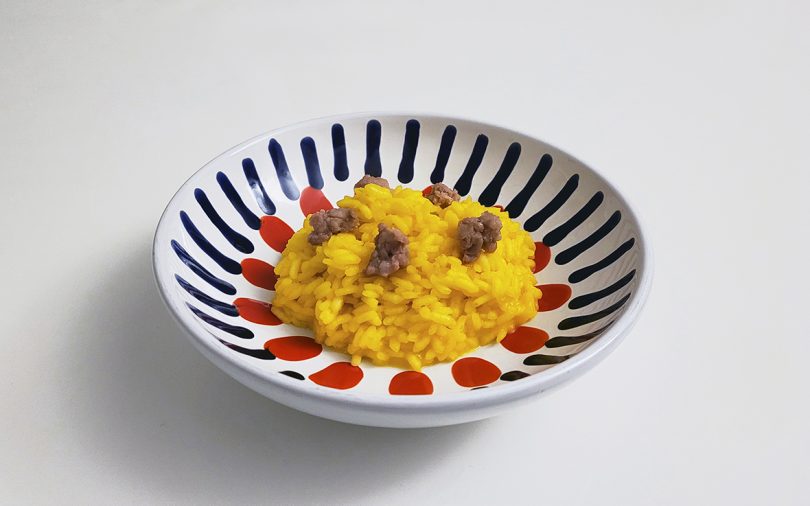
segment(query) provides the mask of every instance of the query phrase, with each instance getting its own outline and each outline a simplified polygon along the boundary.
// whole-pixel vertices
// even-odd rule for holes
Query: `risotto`
[[[335,212],[308,216],[301,229],[290,238],[275,271],[278,276],[273,311],[284,322],[312,329],[317,342],[350,355],[352,363],[357,366],[364,357],[379,365],[390,365],[418,370],[423,366],[454,359],[482,345],[500,341],[515,328],[535,316],[540,295],[532,272],[534,244],[529,234],[497,207],[486,207],[470,199],[441,201],[404,187],[390,189],[379,183],[356,188],[354,194],[339,201]],[[487,240],[486,218],[500,229],[497,242]],[[478,242],[461,235],[461,229],[479,230]]]

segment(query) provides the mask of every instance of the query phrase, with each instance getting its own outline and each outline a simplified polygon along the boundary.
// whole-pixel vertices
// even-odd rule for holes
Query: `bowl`
[[[199,351],[238,382],[278,402],[311,414],[348,423],[389,427],[423,427],[455,424],[485,418],[561,385],[585,372],[614,349],[638,317],[651,285],[650,255],[638,219],[624,198],[608,181],[583,163],[555,147],[527,135],[493,125],[456,118],[414,114],[364,113],[312,120],[265,133],[228,150],[197,171],[174,195],[160,220],[154,240],[153,263],[159,291],[168,308]],[[305,215],[330,206],[350,192],[363,174],[380,175],[393,183],[419,189],[441,181],[487,205],[501,205],[535,240],[535,276],[543,294],[537,315],[498,344],[482,347],[450,363],[431,365],[418,372],[363,363],[352,367],[347,356],[316,344],[310,331],[282,323],[270,312],[275,280],[274,267],[289,235],[302,225]]]

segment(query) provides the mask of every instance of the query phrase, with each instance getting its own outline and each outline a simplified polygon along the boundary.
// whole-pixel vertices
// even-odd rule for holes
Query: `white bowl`
[[[171,199],[157,227],[153,254],[155,275],[164,301],[199,351],[236,380],[276,401],[311,414],[345,422],[385,427],[422,427],[455,424],[492,416],[521,400],[541,394],[585,372],[615,348],[637,319],[651,284],[650,254],[635,213],[614,187],[593,170],[571,156],[537,139],[503,128],[467,120],[424,115],[377,113],[348,115],[309,121],[263,134],[225,152],[196,172]],[[299,229],[306,213],[344,197],[363,173],[372,173],[419,190],[441,180],[488,205],[500,204],[538,241],[538,260],[537,285],[543,285],[542,312],[502,343],[481,348],[454,362],[425,367],[421,374],[368,364],[349,366],[345,355],[321,347],[311,339],[310,331],[273,321],[265,303],[272,302],[272,277],[263,263],[276,264],[288,229]],[[404,384],[407,391],[419,395],[400,395]],[[329,366],[329,372],[313,376]]]

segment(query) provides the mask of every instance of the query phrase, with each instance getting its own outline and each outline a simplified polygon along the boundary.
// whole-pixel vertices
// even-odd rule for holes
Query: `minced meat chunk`
[[[368,275],[380,275],[386,277],[409,264],[409,258],[408,239],[406,235],[396,228],[380,223],[378,227],[379,232],[375,240],[375,249],[367,266],[365,272]]]
[[[358,188],[363,187],[369,184],[375,184],[385,188],[390,188],[389,183],[386,179],[369,175],[365,175],[355,184],[354,188]]]
[[[460,197],[459,193],[455,190],[442,183],[437,183],[432,186],[430,192],[425,197],[435,205],[436,205],[442,208],[446,208],[454,202],[459,201]]]
[[[461,258],[463,263],[469,263],[475,261],[480,255],[482,250],[489,253],[495,251],[497,247],[497,241],[501,239],[501,233],[502,223],[498,217],[493,214],[485,211],[479,218],[465,218],[459,222],[457,235],[461,246]]]
[[[341,232],[345,232],[353,230],[360,224],[356,213],[353,209],[341,208],[333,208],[335,209],[323,210],[314,213],[310,218],[310,224],[313,228],[313,232],[309,234],[308,238],[309,244],[318,245],[324,243],[333,235]]]

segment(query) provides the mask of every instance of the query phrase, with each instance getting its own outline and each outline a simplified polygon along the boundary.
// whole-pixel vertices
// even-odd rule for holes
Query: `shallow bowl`
[[[461,119],[424,115],[377,113],[347,115],[309,121],[262,134],[225,152],[196,172],[171,199],[158,225],[152,254],[159,293],[198,351],[238,381],[275,401],[312,414],[345,422],[386,427],[420,427],[446,425],[485,418],[578,377],[613,350],[638,317],[651,284],[650,256],[638,220],[627,202],[606,179],[572,156],[535,138],[500,127]],[[330,206],[351,191],[354,183],[366,172],[418,190],[440,181],[488,205],[500,205],[536,240],[535,277],[544,294],[536,317],[496,344],[477,349],[451,363],[433,365],[416,372],[364,363],[354,368],[344,354],[321,347],[308,330],[280,323],[271,312],[275,265],[292,230],[300,228],[306,214]]]

